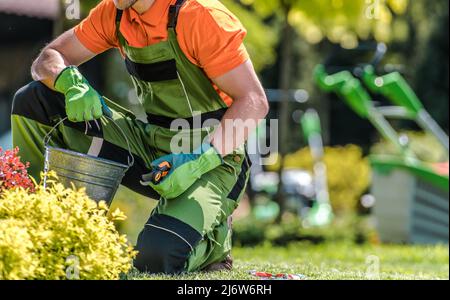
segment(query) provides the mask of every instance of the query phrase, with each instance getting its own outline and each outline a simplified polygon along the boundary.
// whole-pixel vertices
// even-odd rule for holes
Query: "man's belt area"
[[[222,120],[223,117],[228,108],[222,108],[215,111],[203,113],[199,115],[193,117],[183,118],[175,118],[147,113],[147,119],[149,124],[161,127],[170,129],[174,124],[182,126],[187,126],[189,123],[189,129],[197,129],[214,126],[215,125]]]

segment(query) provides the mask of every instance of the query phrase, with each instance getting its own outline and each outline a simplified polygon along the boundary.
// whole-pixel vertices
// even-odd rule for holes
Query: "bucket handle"
[[[123,136],[126,142],[128,150],[129,155],[128,158],[128,167],[132,167],[135,163],[135,159],[132,153],[129,141],[126,135],[122,129],[115,121],[113,118],[106,115],[103,115],[113,123]],[[44,141],[44,146],[47,147],[51,139],[51,135],[59,125],[63,123],[64,121],[68,120],[68,117],[66,117],[57,122],[56,125],[44,136],[43,143]]]

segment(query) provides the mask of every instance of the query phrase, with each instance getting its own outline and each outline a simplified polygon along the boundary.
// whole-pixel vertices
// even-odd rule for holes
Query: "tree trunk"
[[[288,15],[291,7],[286,7],[285,10],[284,23],[282,35],[281,50],[281,60],[279,89],[280,87],[282,94],[280,106],[279,131],[279,152],[281,161],[280,163],[279,176],[280,180],[276,197],[276,201],[280,206],[280,213],[276,222],[280,222],[286,207],[286,200],[284,190],[284,184],[282,178],[282,173],[284,168],[285,156],[288,152],[289,137],[290,129],[289,131],[290,115],[290,99],[289,92],[291,81],[293,58],[292,54],[293,40],[293,29],[288,20]]]

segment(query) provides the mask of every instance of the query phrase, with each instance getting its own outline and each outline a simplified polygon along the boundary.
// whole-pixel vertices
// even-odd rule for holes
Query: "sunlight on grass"
[[[437,246],[411,246],[401,245],[359,246],[351,244],[334,244],[330,243],[318,245],[313,245],[306,243],[297,243],[285,248],[276,248],[268,245],[252,248],[236,248],[233,252],[235,263],[235,269],[231,272],[205,273],[196,273],[177,276],[150,275],[134,272],[128,275],[126,279],[143,279],[147,280],[168,279],[195,280],[239,280],[256,279],[250,275],[248,271],[255,270],[276,273],[289,273],[306,275],[309,280],[336,280],[353,279],[357,280],[372,279],[403,280],[442,279],[449,279],[449,249],[447,245]]]

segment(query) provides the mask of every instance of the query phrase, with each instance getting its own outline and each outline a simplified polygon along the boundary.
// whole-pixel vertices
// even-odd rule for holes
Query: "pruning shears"
[[[143,176],[143,179],[147,181],[151,181],[155,185],[161,182],[161,180],[169,174],[170,170],[172,167],[170,163],[166,161],[160,163],[157,167],[153,169],[153,171],[149,174]]]

